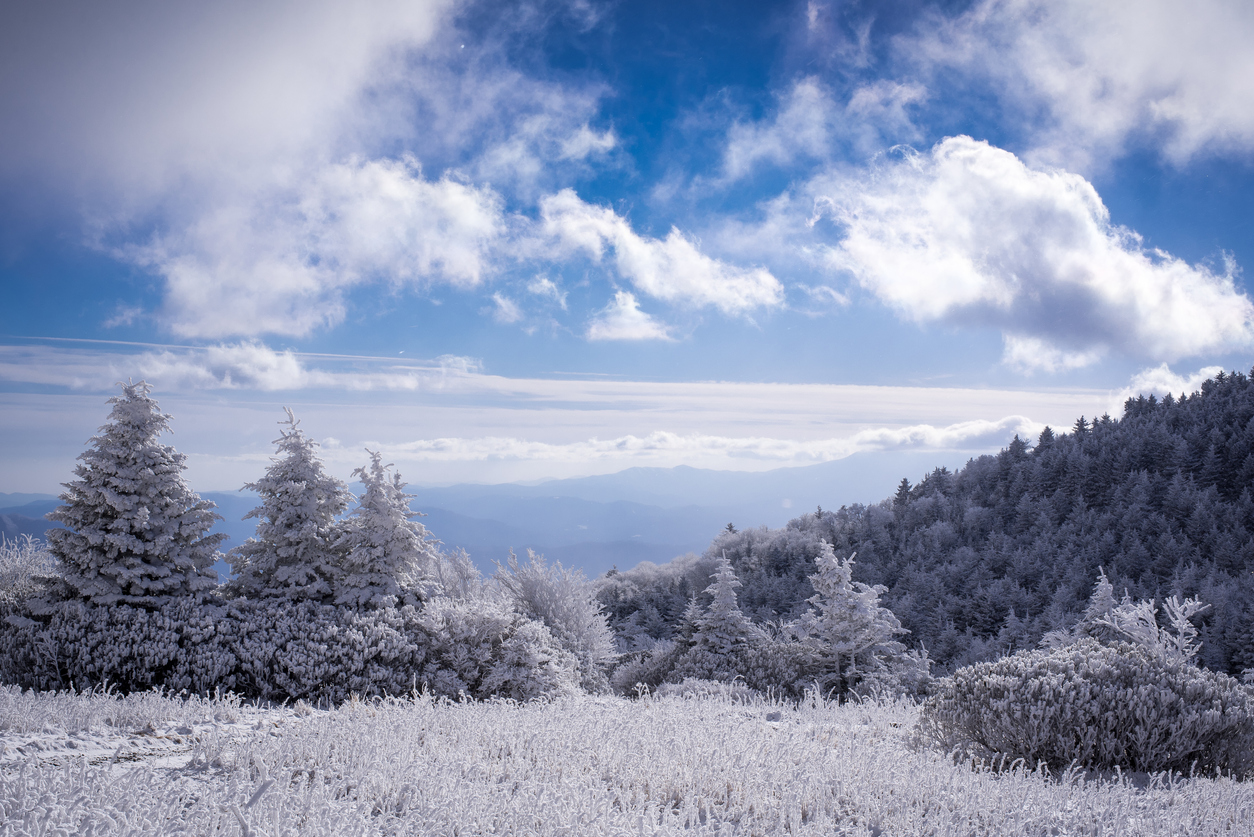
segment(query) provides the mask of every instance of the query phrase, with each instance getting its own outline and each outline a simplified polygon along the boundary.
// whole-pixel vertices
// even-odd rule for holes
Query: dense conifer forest
[[[1118,595],[1161,600],[1170,595],[1197,597],[1211,606],[1198,616],[1202,638],[1201,663],[1210,669],[1238,674],[1254,664],[1254,383],[1247,375],[1220,373],[1191,395],[1129,398],[1121,417],[1079,418],[1067,432],[1046,428],[1033,445],[1017,437],[1002,452],[973,459],[955,473],[940,467],[912,485],[904,478],[895,496],[873,505],[855,505],[803,514],[780,529],[736,529],[730,524],[702,556],[688,555],[663,566],[646,565],[604,577],[599,595],[626,652],[676,635],[691,596],[701,600],[718,558],[726,554],[740,582],[739,605],[754,621],[767,627],[800,617],[814,592],[810,581],[825,540],[841,555],[856,553],[855,580],[884,587],[882,601],[909,632],[901,638],[909,647],[926,647],[939,673],[1036,645],[1047,631],[1069,628],[1078,621],[1102,570]]]

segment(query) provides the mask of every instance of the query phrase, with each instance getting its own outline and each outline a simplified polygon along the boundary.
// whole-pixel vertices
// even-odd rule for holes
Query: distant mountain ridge
[[[859,454],[833,462],[759,472],[714,471],[683,466],[672,468],[633,468],[607,475],[545,481],[537,484],[463,484],[441,487],[411,486],[412,508],[425,514],[421,521],[446,549],[464,548],[484,571],[491,571],[495,561],[503,561],[512,550],[522,555],[528,547],[566,565],[580,568],[592,578],[616,567],[624,570],[644,561],[662,563],[687,552],[702,552],[729,522],[739,528],[782,525],[793,516],[821,505],[830,509],[854,502],[871,502],[890,493],[902,477],[924,474],[940,464],[956,467],[967,460],[967,453],[910,452]],[[10,538],[26,534],[38,537],[52,525],[42,517],[60,503],[53,494],[0,494],[0,532]],[[215,503],[224,519],[213,530],[229,535],[223,550],[243,542],[255,532],[255,521],[242,519],[258,504],[252,493],[211,491],[200,494]],[[224,574],[229,568],[223,563],[217,569]]]

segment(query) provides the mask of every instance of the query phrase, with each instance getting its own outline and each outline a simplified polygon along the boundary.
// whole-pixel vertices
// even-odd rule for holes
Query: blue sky
[[[946,453],[996,450],[1012,436],[1117,408],[1130,393],[1190,390],[1218,367],[1248,371],[1254,351],[1254,312],[1245,271],[1254,260],[1254,10],[1239,2],[1005,2],[606,3],[533,3],[39,3],[0,11],[0,283],[1,491],[54,491],[101,420],[115,380],[146,377],[169,412],[195,488],[232,489],[264,469],[283,406],[292,406],[342,477],[380,447],[412,483],[522,480],[678,464],[756,470],[825,461],[859,451],[915,448]]]

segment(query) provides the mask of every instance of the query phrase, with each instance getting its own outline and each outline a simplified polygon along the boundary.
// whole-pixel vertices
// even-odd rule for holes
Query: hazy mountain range
[[[608,475],[548,481],[535,484],[457,485],[442,487],[410,487],[413,508],[424,513],[423,524],[448,548],[464,547],[486,572],[512,549],[519,554],[530,548],[566,565],[579,567],[592,577],[616,566],[623,570],[646,560],[661,563],[685,552],[701,552],[729,522],[740,528],[763,525],[775,527],[819,505],[832,509],[851,502],[873,503],[890,496],[903,476],[914,480],[941,464],[955,469],[965,461],[966,454],[895,452],[857,455],[818,465],[761,472],[713,471],[682,466],[673,468],[635,468]],[[60,503],[49,494],[0,493],[0,533],[9,538],[27,534],[39,537],[50,525],[43,517]],[[223,551],[254,534],[255,521],[242,519],[258,502],[249,492],[208,491],[201,495],[217,504],[224,518],[215,529],[228,535]]]

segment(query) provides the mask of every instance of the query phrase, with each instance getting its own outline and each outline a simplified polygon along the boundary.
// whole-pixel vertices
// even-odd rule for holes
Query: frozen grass
[[[0,766],[0,834],[89,833],[548,835],[733,834],[742,835],[1249,835],[1254,816],[1254,783],[1174,777],[1091,781],[1078,774],[1054,778],[1021,769],[1000,772],[953,765],[939,752],[910,750],[908,743],[918,713],[912,705],[808,705],[798,708],[733,702],[720,698],[628,700],[581,697],[545,704],[453,704],[424,698],[353,703],[326,712],[301,706],[261,711],[226,701],[222,710],[258,712],[256,724],[222,724],[214,701],[187,702],[150,695],[125,712],[164,722],[203,720],[178,765],[71,758],[35,758]],[[6,696],[0,719],[65,728],[111,717],[101,701],[129,701],[105,696]]]
[[[241,700],[233,694],[212,699],[166,696],[158,690],[119,696],[105,689],[83,693],[23,691],[15,686],[0,685],[0,735],[41,732],[46,729],[55,729],[67,734],[105,729],[131,730],[168,725],[188,726],[199,723],[236,721],[240,715]]]

